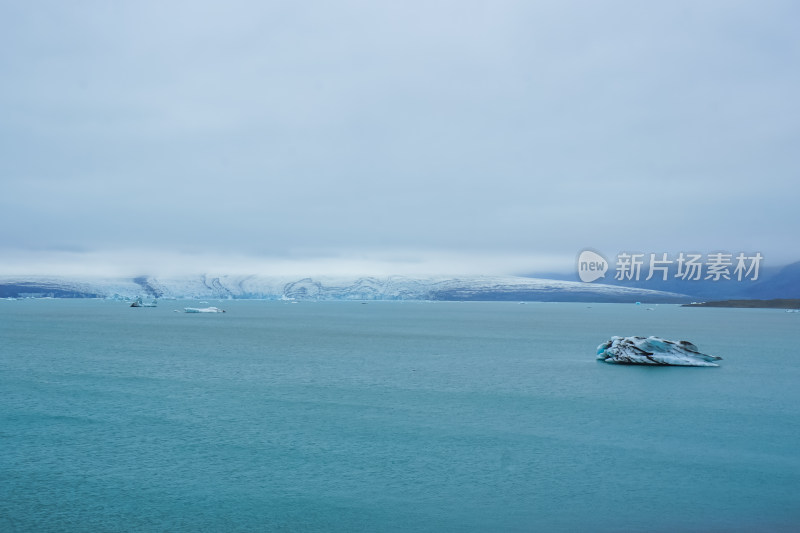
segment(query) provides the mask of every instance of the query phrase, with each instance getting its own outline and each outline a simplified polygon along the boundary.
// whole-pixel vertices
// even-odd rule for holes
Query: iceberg
[[[142,298],[140,297],[138,298],[132,303],[131,303],[130,307],[157,307],[157,300],[155,299],[150,303],[143,303]]]
[[[201,308],[194,308],[190,307],[184,308],[184,313],[225,313],[225,310],[220,309],[212,306],[213,307]]]
[[[688,366],[708,366],[715,367],[719,366],[715,361],[721,360],[721,357],[702,353],[693,343],[684,340],[678,341],[672,341],[653,336],[647,337],[636,336],[628,337],[613,336],[610,340],[599,345],[597,349],[597,358],[608,363],[627,364]]]

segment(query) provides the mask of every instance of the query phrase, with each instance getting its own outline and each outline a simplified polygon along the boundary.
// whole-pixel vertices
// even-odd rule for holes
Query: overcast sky
[[[800,260],[797,232],[800,227],[800,3],[789,1],[537,2],[533,1],[439,2],[96,1],[0,2],[0,272],[125,270],[150,273],[182,268],[275,271],[512,273],[570,270],[579,250],[663,252],[697,251],[762,252],[766,265]]]

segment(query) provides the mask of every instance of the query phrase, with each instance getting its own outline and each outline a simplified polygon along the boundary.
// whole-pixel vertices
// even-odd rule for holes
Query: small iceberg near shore
[[[194,308],[190,307],[184,308],[184,313],[225,313],[225,310],[211,306],[213,307],[199,308]]]
[[[720,366],[715,362],[723,358],[700,352],[695,345],[687,341],[672,341],[653,336],[647,338],[638,336],[626,337],[613,336],[610,340],[599,345],[597,349],[597,358],[608,363],[625,364],[688,366],[706,366],[715,367]]]
[[[148,303],[144,303],[141,298],[136,298],[138,299],[131,303],[130,307],[157,307],[157,300],[153,298],[152,302]]]

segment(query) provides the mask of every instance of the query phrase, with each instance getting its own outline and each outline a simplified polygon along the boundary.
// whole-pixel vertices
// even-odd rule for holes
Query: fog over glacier
[[[0,226],[0,273],[137,275],[197,272],[332,275],[507,274],[571,270],[579,250],[589,247],[611,255],[623,250],[647,252],[761,252],[770,265],[800,260],[796,245],[800,101],[800,35],[796,29],[800,6],[793,2],[454,2],[235,2],[4,2],[0,12]]]

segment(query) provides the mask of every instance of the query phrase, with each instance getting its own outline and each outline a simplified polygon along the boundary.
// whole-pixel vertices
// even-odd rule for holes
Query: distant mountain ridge
[[[453,301],[555,301],[674,303],[686,303],[692,299],[688,296],[672,292],[592,283],[508,276],[454,277],[407,277],[403,276],[336,278],[330,277],[311,277],[297,278],[262,276],[201,275],[169,278],[142,276],[127,278],[85,279],[61,277],[0,277],[0,298],[18,297],[129,298],[144,296],[159,298],[175,298],[333,300],[430,300]]]
[[[756,281],[746,280],[739,281],[735,279],[714,281],[704,279],[693,281],[677,279],[673,277],[663,280],[659,274],[647,281],[648,269],[643,266],[639,281],[627,280],[621,281],[614,278],[615,272],[611,269],[602,280],[604,284],[623,287],[646,289],[684,294],[696,299],[704,300],[800,298],[800,261],[783,266],[762,268]],[[578,281],[577,273],[565,274],[553,273],[538,276],[567,281]],[[532,274],[531,277],[538,277]]]

